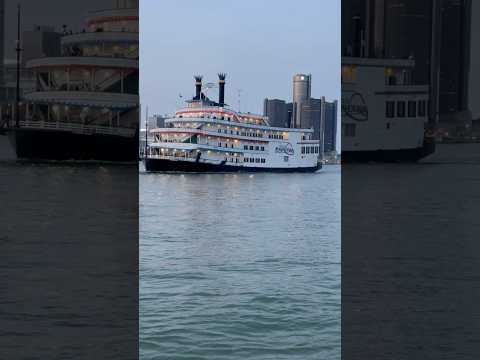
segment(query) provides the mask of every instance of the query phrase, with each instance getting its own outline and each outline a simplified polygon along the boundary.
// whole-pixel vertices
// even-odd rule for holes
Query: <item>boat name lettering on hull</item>
[[[294,151],[293,147],[291,143],[284,143],[286,144],[282,144],[275,147],[275,152],[279,154],[281,154],[294,155]]]
[[[365,100],[361,94],[357,92],[353,92],[349,98],[346,97],[342,99],[342,113],[353,120],[362,122],[367,121],[369,116],[368,111],[368,107]]]

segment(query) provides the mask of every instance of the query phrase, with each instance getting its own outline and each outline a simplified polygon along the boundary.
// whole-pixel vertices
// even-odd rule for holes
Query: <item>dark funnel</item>
[[[219,104],[220,106],[224,106],[225,104],[225,82],[226,74],[224,73],[220,73],[219,75],[218,73],[219,83]]]
[[[202,78],[202,76],[194,76],[195,81],[196,93],[195,98],[196,100],[200,100],[201,98]]]

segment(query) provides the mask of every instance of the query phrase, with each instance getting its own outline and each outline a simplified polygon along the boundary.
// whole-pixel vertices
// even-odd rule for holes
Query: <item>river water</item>
[[[480,224],[478,208],[480,201],[480,144],[452,145],[438,145],[436,154],[417,164],[368,164],[346,165],[342,169],[342,359],[476,359],[480,351],[480,280]]]
[[[340,166],[328,166],[316,174],[199,174],[181,175],[140,173],[140,353],[142,359],[336,359],[340,356]]]
[[[138,166],[119,166],[90,164],[19,163],[12,161],[0,161],[0,270],[2,277],[0,284],[0,359],[134,359],[138,354]]]

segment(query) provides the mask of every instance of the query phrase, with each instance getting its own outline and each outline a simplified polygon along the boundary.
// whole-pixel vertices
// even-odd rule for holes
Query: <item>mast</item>
[[[147,158],[147,154],[148,140],[148,106],[146,106],[146,110],[145,127],[145,145],[144,154],[144,158]]]
[[[16,104],[15,111],[15,127],[19,128],[20,122],[20,55],[22,50],[20,42],[21,14],[21,6],[18,2],[17,9],[17,28],[16,53],[16,57],[17,61],[16,68],[16,97],[15,106]]]

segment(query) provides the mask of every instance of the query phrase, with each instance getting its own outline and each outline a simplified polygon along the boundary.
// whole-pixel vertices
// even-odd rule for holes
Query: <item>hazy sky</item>
[[[140,87],[142,107],[149,105],[149,113],[173,113],[180,104],[179,93],[186,99],[194,94],[193,74],[202,74],[205,82],[217,82],[217,72],[227,72],[226,103],[238,109],[238,89],[241,89],[241,110],[262,113],[264,97],[292,100],[292,76],[296,73],[312,73],[312,97],[324,96],[329,100],[340,99],[340,0],[321,1],[317,0],[244,0],[240,1],[210,0],[141,0],[140,5],[140,70]],[[218,90],[209,92],[210,97],[217,99]]]

